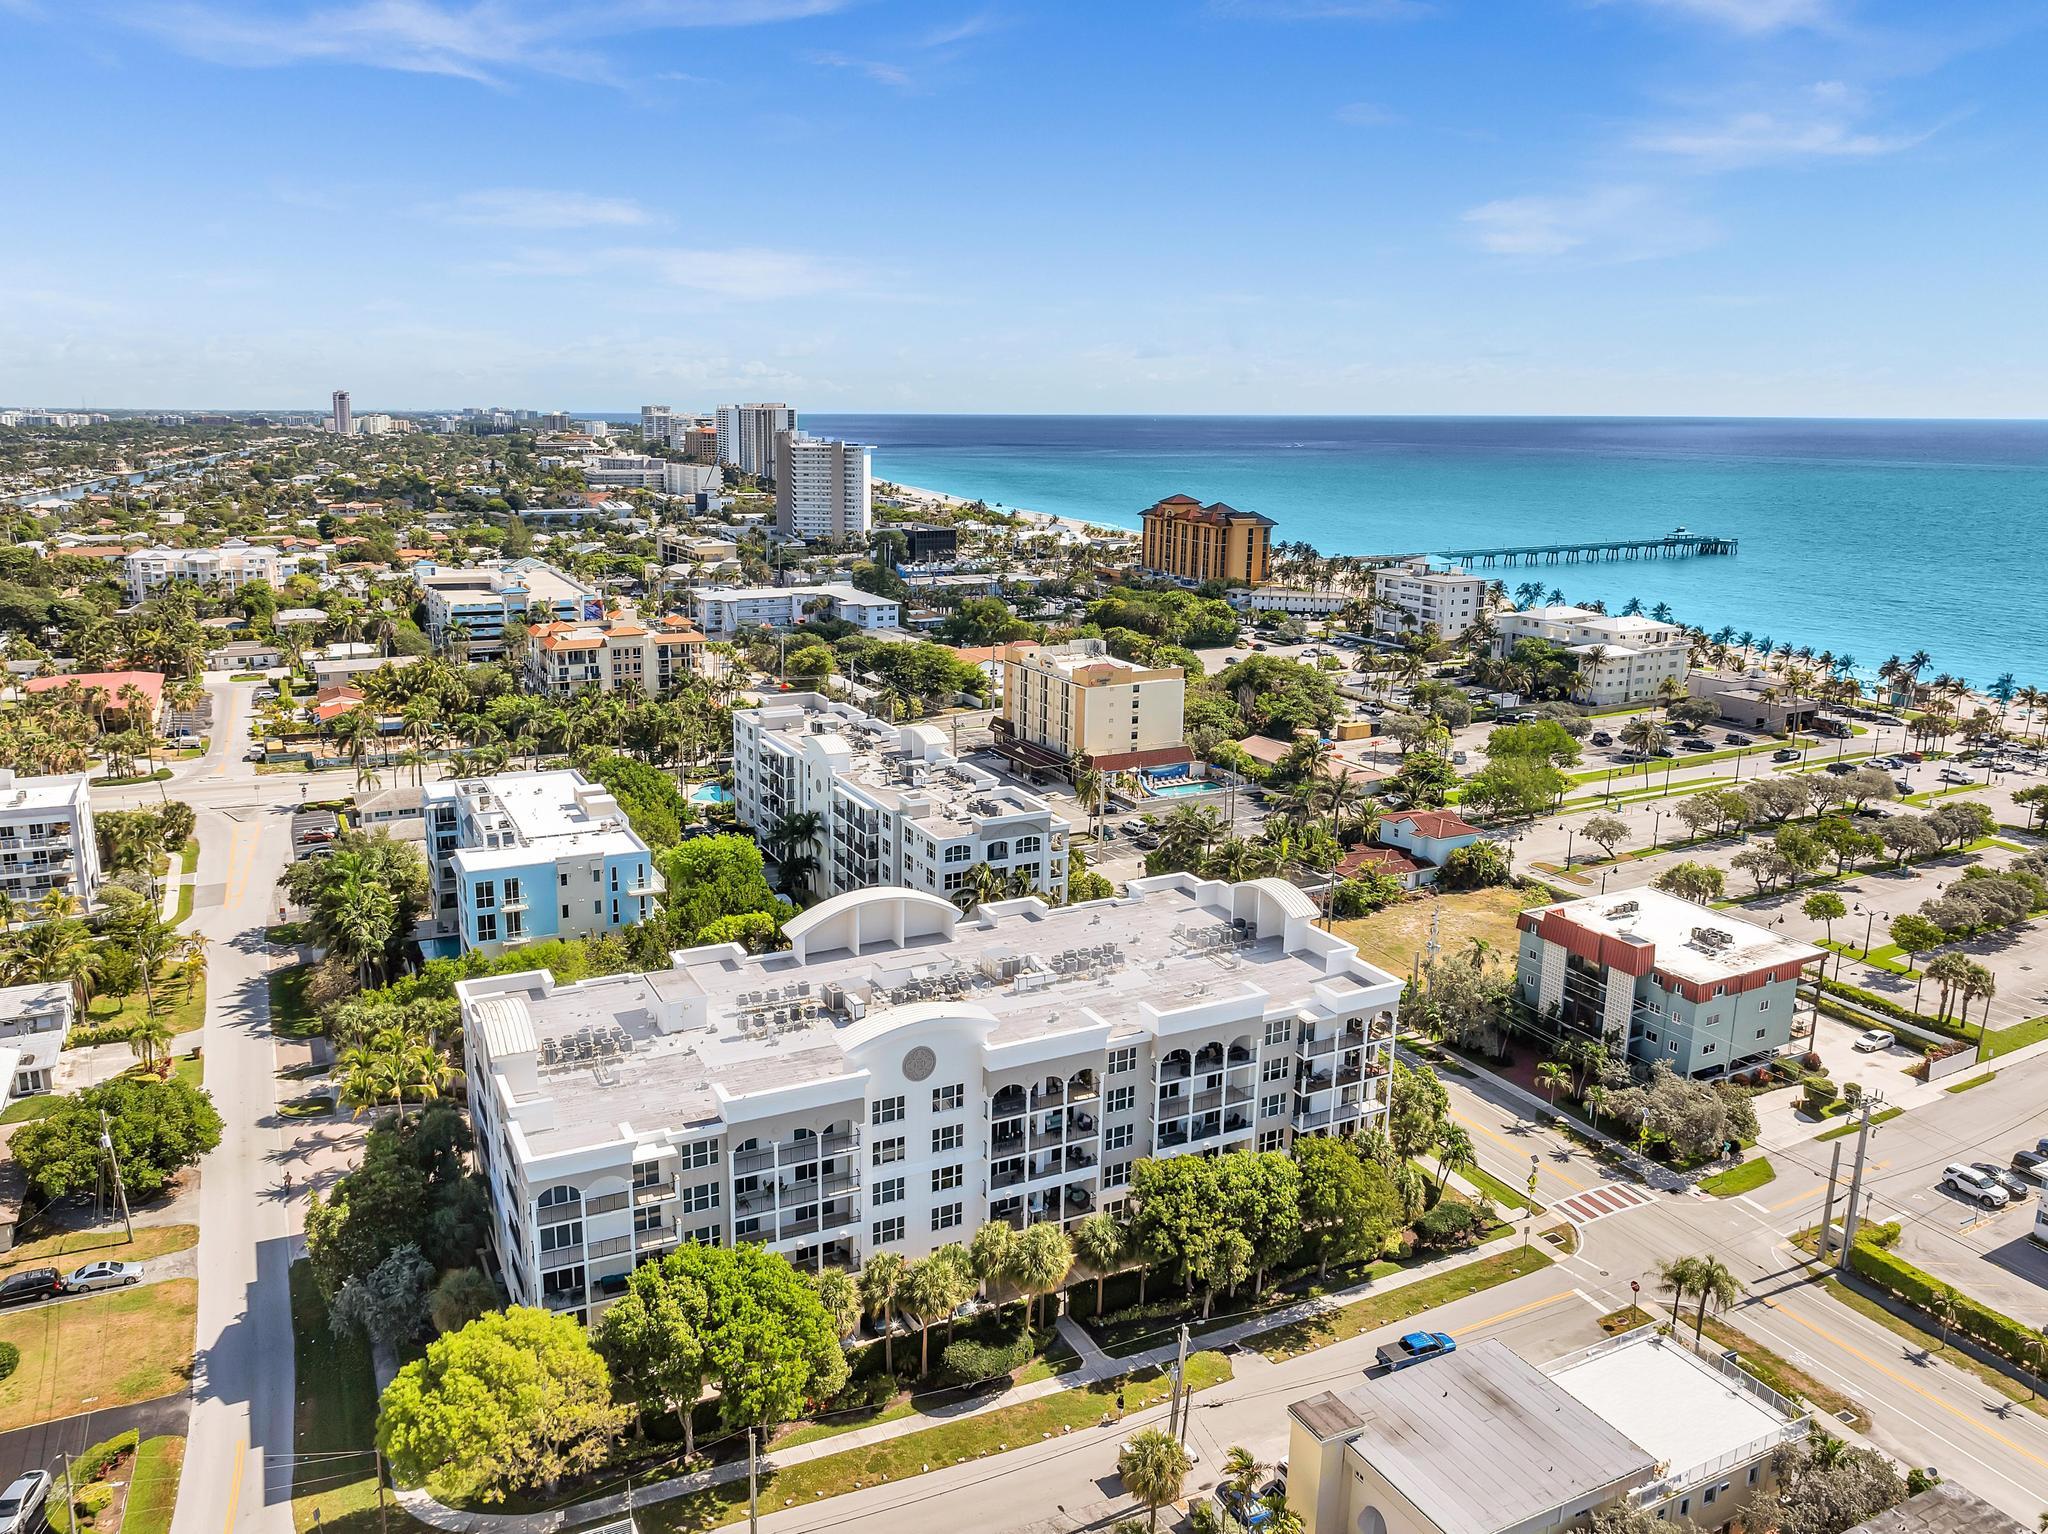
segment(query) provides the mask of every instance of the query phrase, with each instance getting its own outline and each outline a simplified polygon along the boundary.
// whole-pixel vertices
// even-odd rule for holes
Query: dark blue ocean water
[[[1511,587],[1539,576],[1574,600],[1668,602],[1681,620],[1853,655],[1866,678],[1888,654],[1927,650],[1933,666],[1983,686],[2002,672],[2048,687],[2048,643],[2039,614],[2042,558],[2048,554],[2048,423],[1694,419],[913,416],[806,415],[806,429],[876,444],[876,477],[1023,508],[1136,527],[1140,508],[1176,491],[1261,512],[1279,521],[1278,539],[1307,541],[1327,553],[1421,552],[1450,547],[1661,535],[1680,524],[1741,539],[1737,557],[1495,571]]]

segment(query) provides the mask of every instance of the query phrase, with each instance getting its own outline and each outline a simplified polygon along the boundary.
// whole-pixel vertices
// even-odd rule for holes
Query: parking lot
[[[1903,1258],[1997,1310],[2035,1328],[2048,1326],[2048,1249],[2032,1239],[2042,1189],[2038,1186],[2002,1210],[1988,1210],[1952,1189],[1937,1186],[1909,1197],[1925,1217],[1901,1222],[1904,1229],[1895,1249]],[[2005,1159],[1987,1150],[1972,1155],[1972,1159],[1999,1163]]]

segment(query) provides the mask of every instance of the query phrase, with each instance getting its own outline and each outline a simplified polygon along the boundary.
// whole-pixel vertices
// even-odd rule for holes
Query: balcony
[[[617,1211],[627,1207],[628,1199],[624,1192],[615,1192],[585,1200],[584,1212],[593,1216]]]
[[[577,1245],[539,1254],[538,1269],[543,1272],[552,1272],[581,1265],[585,1259],[581,1245]]]
[[[618,1236],[591,1243],[588,1254],[593,1261],[599,1259],[628,1253],[632,1248],[630,1237]]]
[[[1191,1075],[1191,1067],[1187,1061],[1175,1061],[1170,1063],[1161,1063],[1155,1069],[1155,1080],[1162,1083],[1186,1080]]]
[[[1293,1120],[1293,1126],[1297,1132],[1308,1132],[1327,1127],[1331,1121],[1333,1116],[1331,1110],[1324,1109],[1311,1111],[1296,1111]]]
[[[990,1141],[991,1158],[1024,1153],[1026,1137],[1020,1130],[1003,1133],[993,1134]]]
[[[587,1294],[585,1288],[578,1287],[571,1289],[546,1290],[542,1295],[544,1308],[552,1312],[559,1312],[583,1308],[587,1302]]]
[[[989,1181],[991,1189],[1004,1189],[1017,1186],[1026,1181],[1026,1174],[1022,1164],[1013,1168],[992,1172]]]
[[[645,1207],[674,1198],[676,1194],[672,1184],[658,1184],[636,1189],[633,1200],[635,1207]]]
[[[1332,1053],[1337,1046],[1338,1040],[1335,1034],[1314,1038],[1305,1041],[1302,1052],[1307,1058],[1318,1058]]]
[[[1185,1123],[1176,1123],[1161,1126],[1156,1136],[1156,1144],[1162,1149],[1177,1147],[1189,1143],[1191,1136]]]
[[[583,1216],[583,1206],[579,1203],[557,1205],[537,1211],[536,1223],[543,1228],[579,1219]]]

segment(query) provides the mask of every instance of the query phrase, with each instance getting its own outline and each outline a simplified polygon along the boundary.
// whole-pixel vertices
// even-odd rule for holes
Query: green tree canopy
[[[96,1188],[102,1170],[101,1113],[107,1114],[108,1131],[130,1201],[141,1202],[158,1197],[177,1174],[220,1144],[222,1120],[206,1092],[174,1076],[167,1079],[123,1076],[56,1101],[52,1112],[19,1128],[11,1142],[14,1158],[32,1189],[45,1201]]]

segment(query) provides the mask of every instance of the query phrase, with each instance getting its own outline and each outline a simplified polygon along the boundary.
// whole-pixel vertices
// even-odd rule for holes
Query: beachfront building
[[[715,415],[715,443],[718,464],[733,467],[758,478],[769,478],[775,473],[775,444],[779,433],[797,431],[797,413],[784,402],[716,406]]]
[[[1068,876],[1067,826],[1043,799],[953,758],[944,732],[933,725],[893,725],[816,694],[798,692],[732,715],[736,809],[741,823],[764,835],[785,815],[817,815],[815,890],[826,895],[879,886],[905,886],[971,904],[975,868],[984,867],[1056,903],[1064,901]]]
[[[1760,674],[1730,676],[1698,672],[1686,678],[1688,695],[1713,702],[1723,723],[1776,735],[1787,735],[1812,729],[1819,721],[1826,704],[1820,700],[1788,691],[1779,679]]]
[[[70,983],[60,980],[0,988],[0,1107],[14,1098],[47,1093],[53,1089],[58,1061],[74,1015],[74,997]]]
[[[1431,570],[1427,560],[1412,560],[1375,571],[1373,581],[1374,627],[1383,634],[1434,629],[1440,635],[1453,639],[1470,629],[1488,609],[1490,582],[1461,568]]]
[[[611,618],[537,624],[529,632],[524,674],[529,690],[559,700],[584,691],[625,692],[652,697],[669,696],[686,677],[704,675],[710,660],[706,638],[695,626],[677,615],[649,622]]]
[[[437,647],[448,644],[459,633],[466,640],[470,661],[491,661],[503,653],[503,630],[509,621],[533,621],[536,608],[544,610],[549,621],[598,621],[604,617],[604,603],[597,589],[539,559],[525,558],[487,562],[476,566],[443,568],[424,560],[412,572],[423,593],[429,637]]]
[[[488,778],[447,780],[423,786],[432,913],[423,944],[432,956],[476,950],[494,954],[538,939],[604,935],[647,919],[662,887],[647,844],[630,828],[624,812],[610,792],[574,769],[510,773]]]
[[[1193,497],[1175,494],[1142,511],[1140,565],[1146,572],[1193,584],[1219,580],[1229,586],[1258,587],[1270,576],[1272,519],[1259,514],[1240,511],[1221,502],[1205,507]]]
[[[580,467],[586,485],[594,489],[616,489],[637,488],[678,496],[693,496],[718,490],[723,482],[719,472],[714,466],[692,464],[634,454],[604,454],[587,459]]]
[[[326,555],[317,549],[300,548],[289,550],[230,537],[215,547],[190,549],[161,547],[134,550],[123,557],[123,572],[130,602],[138,602],[171,584],[201,585],[230,594],[256,582],[278,590],[297,573],[325,569]]]
[[[1579,669],[1573,692],[1574,700],[1599,708],[1655,699],[1666,681],[1683,688],[1690,669],[1690,644],[1683,627],[1637,615],[1609,615],[1569,605],[1502,611],[1495,619],[1494,654],[1505,657],[1524,639],[1542,639],[1571,653]]]
[[[778,587],[702,587],[689,592],[694,619],[705,634],[723,639],[742,629],[765,628],[780,630],[799,626],[812,612],[865,629],[894,629],[901,625],[901,607],[895,599],[876,596],[844,583]]]
[[[1315,903],[1284,881],[1205,882],[1184,873],[1132,880],[1126,897],[1058,908],[1029,897],[980,908],[971,918],[933,892],[867,889],[827,899],[785,924],[789,948],[752,957],[734,944],[677,953],[670,969],[559,985],[543,970],[458,984],[478,1160],[492,1204],[491,1249],[512,1300],[590,1318],[621,1291],[634,1266],[683,1242],[763,1242],[804,1268],[857,1267],[878,1251],[919,1258],[987,1223],[1071,1222],[1122,1201],[1135,1160],[1229,1149],[1285,1149],[1301,1134],[1365,1132],[1382,1122],[1398,982],[1315,924]]]
[[[1758,1063],[1791,1046],[1797,989],[1803,970],[1823,957],[1822,950],[1733,915],[1646,887],[1563,902],[1520,912],[1516,996],[1532,1016],[1562,1037],[1590,1038],[1646,1067],[1662,1060],[1681,1076],[1715,1076]]]
[[[12,903],[14,920],[38,920],[38,905],[56,890],[85,907],[93,902],[103,881],[86,773],[19,777],[11,769],[0,768],[0,893]]]
[[[866,539],[871,522],[872,448],[860,444],[815,438],[793,430],[777,434],[774,447],[775,514],[777,531],[785,538],[838,541]]]
[[[1100,639],[1083,639],[1056,646],[1019,644],[1002,647],[1002,713],[992,721],[997,750],[1024,768],[1070,772],[1088,766],[1105,772],[1142,770],[1189,763],[1192,759],[1184,738],[1185,678],[1179,667],[1147,667],[1112,655]]]
[[[1772,1456],[1810,1431],[1807,1411],[1754,1378],[1718,1350],[1697,1350],[1647,1325],[1538,1368],[1495,1338],[1469,1343],[1420,1367],[1389,1372],[1291,1403],[1286,1500],[1309,1534],[1553,1534],[1585,1528],[1600,1511],[1634,1509],[1684,1529],[1725,1532],[1749,1505],[1768,1506],[1775,1491]]]
[[[1232,607],[1241,612],[1262,613],[1275,611],[1306,620],[1324,619],[1335,616],[1362,599],[1359,592],[1348,590],[1312,590],[1288,587],[1262,586],[1256,590],[1240,589],[1231,591],[1226,599]]]

